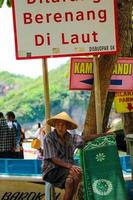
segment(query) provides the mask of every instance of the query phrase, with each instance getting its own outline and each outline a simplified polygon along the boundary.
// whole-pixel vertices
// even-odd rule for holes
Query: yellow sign
[[[77,74],[93,74],[93,62],[89,61],[90,62],[84,62],[86,61],[82,62],[81,61],[79,62],[74,62],[74,72],[72,73]],[[132,64],[128,63],[117,63],[114,65],[114,69],[112,75],[132,75]]]
[[[114,65],[114,69],[112,74],[115,75],[132,75],[132,64],[128,63],[117,63]]]
[[[133,91],[128,91],[130,92],[120,92],[115,94],[114,104],[115,110],[116,112],[121,113],[133,112]]]
[[[75,62],[74,65],[74,74],[93,74],[93,62]]]

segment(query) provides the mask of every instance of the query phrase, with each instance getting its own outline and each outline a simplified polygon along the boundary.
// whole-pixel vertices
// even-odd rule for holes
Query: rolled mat
[[[117,148],[115,139],[113,135],[107,135],[109,136],[100,137],[92,141],[88,142],[88,143],[81,151],[80,158],[81,156],[81,166],[83,170],[84,195],[84,200],[127,200],[127,196],[125,184],[121,167]]]

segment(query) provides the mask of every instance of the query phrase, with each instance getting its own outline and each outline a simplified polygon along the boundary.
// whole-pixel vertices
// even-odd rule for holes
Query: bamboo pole
[[[48,74],[48,70],[47,59],[45,58],[46,59],[42,59],[42,63],[43,79],[44,93],[45,99],[44,103],[45,107],[45,118],[46,120],[50,118],[50,104],[49,89],[49,85]],[[48,192],[50,192],[50,198],[51,200],[55,200],[55,190],[52,184],[51,187],[50,187]],[[46,131],[47,135],[51,130],[51,128],[47,123],[46,125]],[[46,190],[45,192],[47,192]]]
[[[47,60],[45,57],[43,60],[42,58],[42,63],[43,79],[44,93],[45,101],[44,99],[45,111],[45,118],[46,120],[50,118],[50,105],[49,90],[49,86],[48,75],[48,71]],[[49,133],[50,131],[50,126],[46,124],[46,133]]]
[[[99,71],[99,67],[98,56],[93,56],[93,63],[94,79],[94,83],[95,99],[95,103],[96,117],[97,133],[97,134],[102,133],[102,119],[101,104],[101,97],[100,86]]]

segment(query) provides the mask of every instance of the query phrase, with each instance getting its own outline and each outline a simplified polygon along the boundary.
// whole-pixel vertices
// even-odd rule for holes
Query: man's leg
[[[79,173],[76,173],[70,170],[70,174],[73,178],[74,182],[73,193],[73,197],[76,193],[78,188],[78,186],[81,181],[81,180],[82,175],[81,170],[77,172]]]
[[[51,197],[51,190],[55,188],[54,187],[51,183],[45,181],[45,200],[50,200],[51,199],[50,195]]]
[[[74,181],[72,177],[70,176],[68,176],[65,183],[65,192],[63,200],[72,200],[73,196],[73,195]]]
[[[77,176],[75,176],[73,177],[74,181],[73,194],[73,198],[76,193],[79,185],[79,184],[81,181],[81,177]]]
[[[81,180],[81,173],[74,173],[70,170],[69,176],[67,178],[65,184],[65,190],[64,199],[62,200],[72,200],[74,196],[75,195],[79,184]]]

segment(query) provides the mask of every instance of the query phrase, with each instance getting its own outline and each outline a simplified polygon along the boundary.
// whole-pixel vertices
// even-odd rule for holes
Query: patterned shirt
[[[0,152],[10,151],[14,150],[15,147],[16,149],[16,132],[14,128],[9,128],[7,123],[5,119],[0,119]]]
[[[16,147],[20,147],[21,145],[20,146],[21,140],[21,125],[17,122],[19,121],[16,120],[12,121],[8,121],[8,124],[9,128],[15,128],[16,132]]]
[[[68,132],[65,133],[65,142],[63,145],[60,141],[60,139],[57,134],[56,130],[54,130],[54,131],[50,133],[45,137],[44,142],[44,154],[43,171],[43,177],[45,176],[47,172],[48,172],[57,166],[51,161],[51,158],[58,158],[65,161],[65,162],[73,164],[74,162],[73,157],[75,149],[78,148],[82,147],[84,144],[84,142],[83,137],[77,134],[74,134],[72,135]]]

